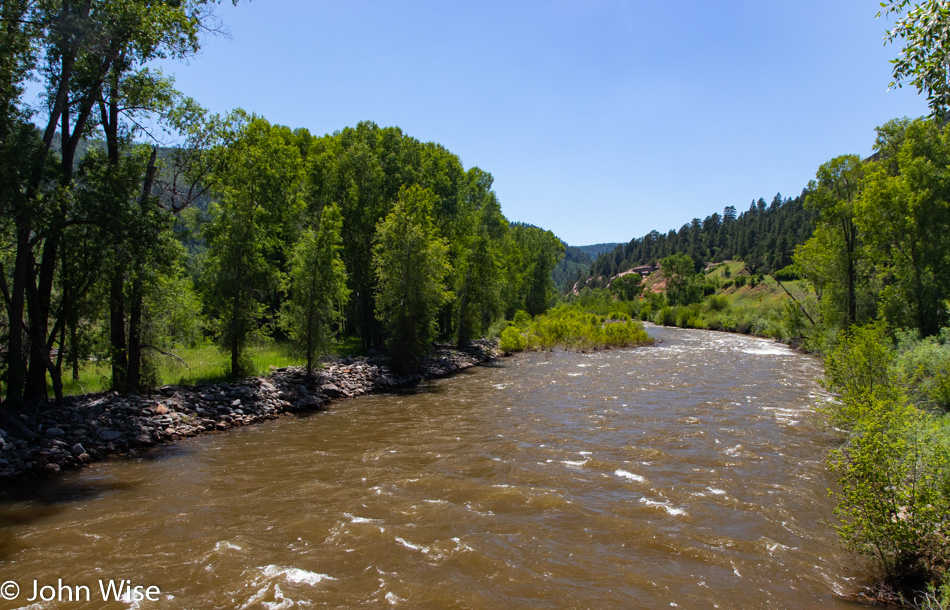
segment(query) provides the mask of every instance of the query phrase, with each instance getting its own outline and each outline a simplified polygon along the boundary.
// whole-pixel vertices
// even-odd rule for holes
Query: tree
[[[666,294],[669,304],[673,306],[689,304],[699,302],[702,297],[702,275],[696,272],[694,260],[687,255],[682,253],[669,256],[660,261],[660,273],[666,280]]]
[[[880,296],[885,316],[897,326],[913,325],[923,336],[935,335],[948,320],[946,300],[950,297],[950,259],[947,254],[946,237],[950,229],[950,133],[930,121],[916,121],[906,126],[896,157],[884,156],[880,161],[869,164],[865,188],[855,207],[856,221],[864,235],[878,268],[878,273],[884,286]]]
[[[322,211],[312,227],[305,228],[293,249],[290,259],[287,291],[290,295],[285,312],[285,324],[289,330],[292,338],[304,347],[307,362],[306,367],[308,376],[313,372],[315,354],[320,350],[325,350],[329,342],[332,326],[340,317],[342,306],[348,298],[350,292],[346,285],[346,275],[344,265],[340,257],[342,217],[338,206],[332,205]]]
[[[0,129],[4,147],[16,143],[21,164],[16,192],[8,191],[3,196],[4,217],[14,220],[8,231],[15,248],[3,270],[10,339],[6,357],[8,373],[8,402],[17,403],[22,398],[46,398],[48,374],[60,399],[60,372],[48,354],[57,343],[64,349],[62,327],[71,316],[69,300],[56,299],[64,247],[72,228],[92,221],[80,215],[71,192],[78,153],[84,140],[109,114],[97,116],[96,109],[108,98],[107,83],[116,84],[116,77],[134,72],[156,57],[186,57],[198,49],[200,32],[207,29],[209,0],[118,2],[107,0],[28,2],[4,2],[0,13],[4,28],[0,38],[0,96],[5,124]],[[40,133],[28,139],[11,137],[28,113],[16,107],[24,81],[32,72],[46,87],[48,108]]]
[[[514,240],[520,251],[520,258],[523,272],[519,295],[519,302],[514,309],[523,309],[533,316],[543,313],[550,306],[555,294],[555,287],[551,273],[564,253],[564,244],[552,232],[528,225],[516,225],[514,233]]]
[[[457,344],[462,346],[468,343],[472,337],[499,315],[501,308],[500,274],[501,270],[501,245],[507,226],[495,193],[491,189],[492,175],[476,167],[469,170],[467,174],[468,183],[467,196],[464,201],[459,224],[464,226],[455,239],[459,250],[453,269],[455,273],[455,294],[457,302]]]
[[[882,9],[876,16],[896,15],[897,19],[893,27],[886,31],[885,45],[901,39],[904,45],[897,59],[892,60],[894,81],[888,86],[902,87],[904,82],[909,82],[917,88],[920,93],[926,94],[933,117],[945,118],[950,102],[950,44],[950,3],[946,0],[926,0],[914,2],[910,0],[887,0],[881,3]]]
[[[615,293],[623,300],[630,301],[635,299],[642,293],[643,289],[642,278],[638,273],[630,273],[614,278],[610,284],[611,292]]]
[[[810,193],[806,199],[806,206],[817,212],[817,226],[824,231],[823,243],[826,248],[834,248],[832,257],[826,261],[835,264],[834,274],[844,289],[841,305],[843,312],[842,326],[847,327],[857,321],[857,268],[859,253],[858,228],[854,221],[854,206],[861,189],[863,170],[861,159],[856,155],[841,155],[820,166],[815,179],[808,184]],[[805,249],[799,258],[810,251]],[[824,273],[830,272],[825,268]]]
[[[401,191],[393,209],[378,225],[373,250],[373,265],[377,281],[376,304],[376,315],[387,334],[387,346],[395,367],[407,369],[419,363],[437,334],[436,316],[440,308],[451,297],[445,286],[445,278],[449,271],[446,242],[437,234],[432,217],[432,207],[436,196],[431,190],[415,185]]]
[[[295,215],[299,201],[299,187],[302,170],[299,149],[284,139],[282,130],[261,119],[239,111],[233,116],[232,140],[217,151],[223,158],[219,169],[212,178],[219,201],[210,205],[211,219],[204,232],[209,247],[204,290],[207,302],[215,321],[218,339],[230,353],[231,376],[239,375],[247,370],[244,352],[253,334],[260,331],[269,292],[276,288],[278,272],[277,259],[284,245],[283,235],[289,218]]]

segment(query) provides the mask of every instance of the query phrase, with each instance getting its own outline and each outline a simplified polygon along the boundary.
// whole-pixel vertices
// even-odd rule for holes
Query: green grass
[[[230,354],[213,344],[194,348],[176,348],[169,351],[180,357],[184,363],[170,356],[153,355],[152,361],[157,370],[157,385],[194,385],[200,383],[229,381]],[[295,346],[286,342],[273,342],[253,346],[248,350],[252,366],[251,375],[266,375],[274,368],[304,364],[305,358]],[[78,380],[72,379],[71,371],[64,371],[64,395],[76,395],[106,391],[111,387],[111,366],[108,361],[88,361],[80,368]],[[340,351],[349,352],[353,347],[344,341],[339,347]],[[48,390],[52,395],[52,386]]]
[[[181,347],[169,350],[182,359],[184,363],[173,357],[154,353],[150,354],[157,373],[157,385],[193,385],[201,383],[223,382],[231,379],[229,375],[230,357],[228,352],[213,344],[191,348]],[[252,365],[250,375],[267,375],[274,369],[289,366],[299,366],[305,364],[305,356],[302,351],[290,342],[273,341],[249,347],[249,354]],[[77,395],[106,391],[111,387],[111,366],[108,361],[87,361],[79,370],[79,380],[72,379],[71,371],[64,371],[64,395]],[[359,337],[347,337],[332,343],[329,351],[338,356],[356,356],[364,353]],[[48,390],[52,396],[52,385]]]

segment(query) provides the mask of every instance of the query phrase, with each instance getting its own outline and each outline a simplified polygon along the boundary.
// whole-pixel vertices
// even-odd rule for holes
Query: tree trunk
[[[472,262],[470,261],[466,273],[466,277],[460,301],[460,308],[457,343],[458,347],[464,347],[470,340],[470,327],[468,320],[469,297],[472,269]]]
[[[142,353],[142,309],[144,296],[142,290],[142,282],[140,278],[140,274],[145,264],[141,255],[135,258],[136,271],[131,283],[129,313],[128,350],[128,373],[126,386],[128,390],[137,391],[141,388]],[[157,147],[153,147],[147,167],[139,204],[142,215],[147,215],[156,169]]]
[[[128,361],[126,349],[124,287],[125,283],[123,273],[118,268],[120,264],[116,263],[111,281],[110,296],[110,334],[112,369],[112,388],[117,391],[122,392],[126,391],[126,385],[128,369]]]
[[[29,238],[31,231],[29,219],[18,223],[17,238],[17,248],[10,302],[8,309],[9,348],[7,354],[8,381],[7,386],[7,404],[18,405],[24,396],[26,376],[26,355],[24,351],[24,320],[25,288],[29,274],[30,247]]]
[[[141,281],[137,276],[131,280],[128,331],[128,360],[126,390],[135,392],[139,391],[141,383],[142,344],[141,333],[142,303],[143,299]]]

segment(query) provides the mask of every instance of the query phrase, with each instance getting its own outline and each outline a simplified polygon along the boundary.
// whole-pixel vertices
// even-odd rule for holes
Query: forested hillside
[[[725,207],[722,214],[714,213],[702,219],[695,218],[677,231],[673,230],[663,233],[655,230],[626,244],[618,245],[611,251],[599,256],[592,264],[590,274],[578,274],[573,281],[592,279],[589,286],[603,286],[615,275],[639,265],[656,266],[661,259],[679,253],[687,254],[698,265],[732,259],[740,259],[746,263],[751,273],[765,273],[785,267],[791,263],[795,247],[805,242],[813,233],[815,213],[804,206],[807,190],[793,199],[776,194],[770,204],[761,198],[751,204],[748,210],[738,213],[734,206]]]

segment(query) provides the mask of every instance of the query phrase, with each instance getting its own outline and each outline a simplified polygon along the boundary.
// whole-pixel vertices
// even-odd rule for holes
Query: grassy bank
[[[171,349],[168,354],[150,354],[150,375],[155,385],[191,385],[232,381],[228,373],[230,357],[226,351],[213,344],[194,347],[179,347]],[[289,342],[272,341],[251,346],[247,351],[252,364],[251,375],[265,375],[275,368],[304,365],[305,358],[301,350]],[[64,395],[76,395],[105,391],[110,388],[111,372],[110,364],[105,360],[90,360],[80,364],[78,379],[69,374],[64,374]],[[360,354],[359,339],[349,338],[332,344],[332,354],[343,356]]]

